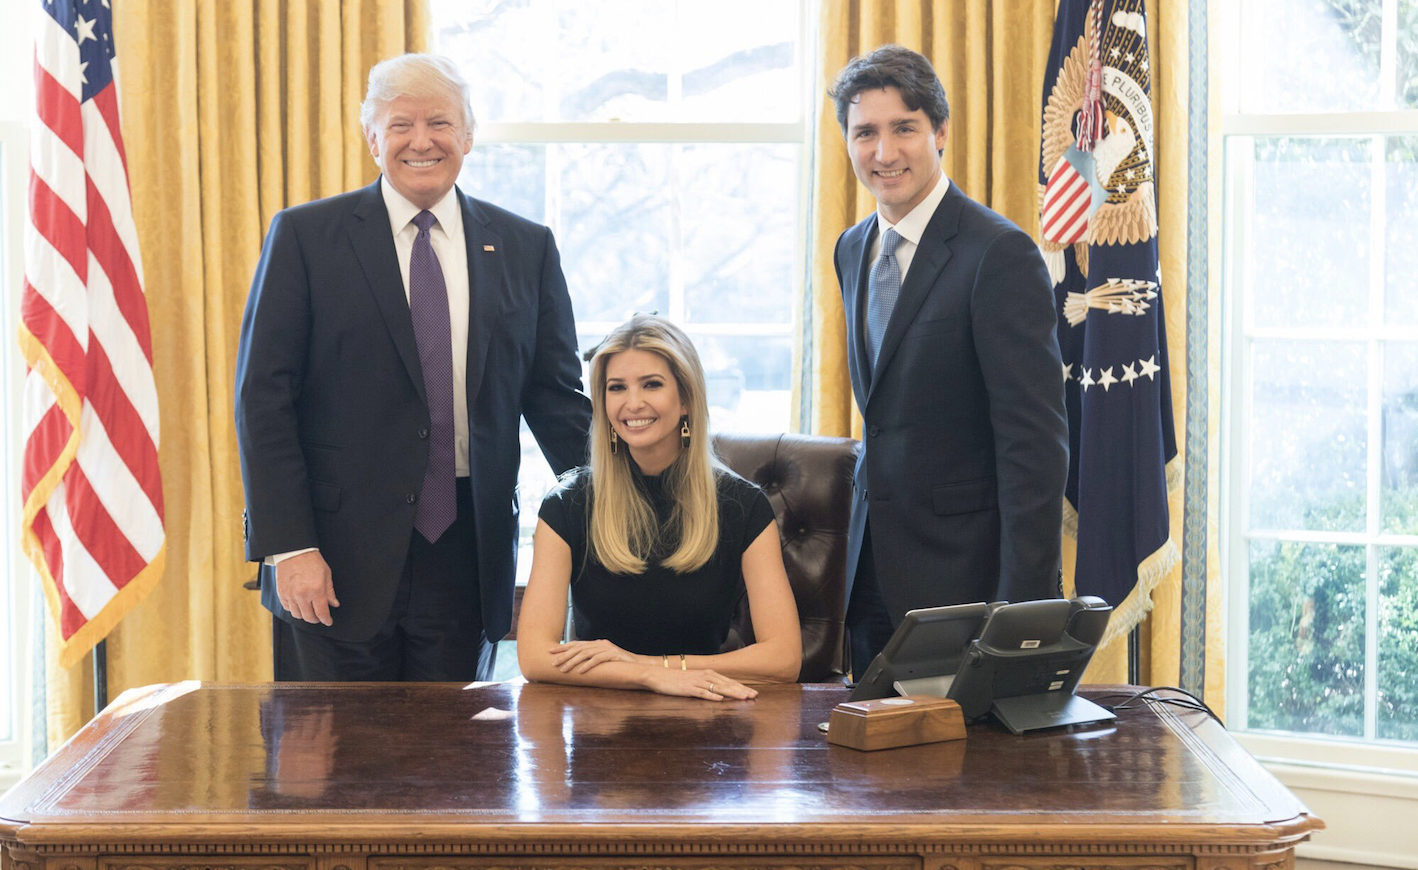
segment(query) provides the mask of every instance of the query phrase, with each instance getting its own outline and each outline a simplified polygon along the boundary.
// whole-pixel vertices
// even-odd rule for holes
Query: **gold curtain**
[[[850,58],[892,41],[925,54],[935,66],[951,103],[950,137],[942,160],[947,175],[968,195],[998,211],[1038,238],[1037,188],[1042,89],[1057,0],[824,0],[821,15],[822,63],[814,171],[811,282],[806,305],[812,326],[811,350],[801,364],[809,366],[810,395],[800,396],[813,433],[860,437],[861,418],[854,404],[847,370],[845,324],[832,258],[837,235],[875,210],[875,201],[853,174],[827,87]],[[1174,411],[1179,430],[1185,419],[1186,371],[1187,67],[1187,4],[1147,0],[1146,14],[1153,72],[1161,260]],[[1181,564],[1154,591],[1154,610],[1143,626],[1142,677],[1144,683],[1176,685],[1179,672]],[[1211,593],[1207,595],[1206,697],[1220,711],[1224,687],[1219,583],[1209,569]],[[1123,682],[1126,678],[1126,642],[1120,639],[1099,651],[1087,678],[1093,682]],[[1180,545],[1183,506],[1180,488],[1170,501],[1172,539]],[[1072,589],[1073,546],[1065,537],[1065,587]]]
[[[429,35],[427,0],[262,0],[206,4],[158,0],[114,3],[123,130],[136,224],[142,249],[161,417],[160,467],[163,475],[168,558],[159,586],[107,637],[109,697],[134,686],[186,679],[237,681],[270,679],[270,617],[242,584],[255,573],[244,560],[241,525],[243,499],[233,422],[235,356],[241,316],[265,229],[278,209],[366,184],[378,174],[359,130],[358,111],[369,68],[378,60],[407,51],[424,51]],[[51,641],[47,689],[49,746],[55,747],[92,717],[91,668],[85,663],[64,671],[53,660]]]

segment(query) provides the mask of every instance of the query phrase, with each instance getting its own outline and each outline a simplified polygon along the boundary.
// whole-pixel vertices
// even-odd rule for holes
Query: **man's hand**
[[[331,570],[317,549],[282,560],[275,565],[277,595],[282,605],[295,616],[309,623],[320,622],[327,626],[333,623],[330,608],[340,606],[334,594]]]

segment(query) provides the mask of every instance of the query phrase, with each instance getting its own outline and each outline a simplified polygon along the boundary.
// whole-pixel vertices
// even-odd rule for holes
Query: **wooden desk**
[[[438,870],[735,868],[905,870],[1289,870],[1293,846],[1323,825],[1206,715],[1153,705],[1122,712],[1115,726],[1015,737],[993,725],[973,726],[966,741],[864,753],[827,744],[816,726],[846,694],[839,686],[788,686],[765,689],[756,701],[714,704],[631,692],[532,685],[219,685],[184,683],[130,690],[0,802],[4,870]]]

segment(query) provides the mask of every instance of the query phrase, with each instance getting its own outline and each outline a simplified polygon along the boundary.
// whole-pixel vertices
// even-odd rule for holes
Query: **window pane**
[[[1386,142],[1385,300],[1384,321],[1390,325],[1418,325],[1418,293],[1414,293],[1414,276],[1418,274],[1418,137],[1390,137]],[[1411,7],[1418,14],[1418,2]],[[1414,30],[1414,38],[1418,40],[1418,30]]]
[[[1247,236],[1247,291],[1256,327],[1315,326],[1363,326],[1368,306],[1370,178],[1369,139],[1266,138],[1254,140],[1254,193]]]
[[[789,431],[789,400],[792,364],[791,358],[792,342],[790,336],[735,336],[691,334],[705,370],[712,427],[715,431],[765,433]]]
[[[743,322],[788,324],[791,320],[791,302],[797,275],[798,161],[799,145],[686,145],[682,150],[686,315],[688,322]]]
[[[1252,0],[1246,4],[1242,38],[1243,64],[1251,81],[1242,90],[1244,112],[1315,112],[1392,108],[1379,105],[1379,83],[1382,0]]]
[[[543,224],[548,224],[546,185],[547,146],[541,145],[516,144],[496,144],[492,145],[476,145],[465,159],[457,183],[465,193],[492,203],[530,220]]]
[[[524,419],[520,428],[521,461],[518,479],[518,496],[520,505],[517,568],[517,584],[524,584],[530,572],[532,557],[532,539],[536,526],[541,503],[556,483],[556,478]]]
[[[1249,427],[1251,528],[1361,531],[1365,529],[1366,441],[1366,347],[1360,343],[1279,341],[1255,341],[1252,356],[1252,418]]]
[[[1364,729],[1364,586],[1365,552],[1364,547],[1256,540],[1250,541],[1249,676],[1249,728],[1362,737]]]
[[[682,75],[682,99],[675,111],[676,119],[685,122],[716,120],[776,123],[799,121],[808,102],[801,99],[798,4],[794,2],[763,2],[759,0],[719,0],[709,3],[676,0],[670,5],[677,11],[675,57]]]
[[[1394,548],[1382,550],[1379,572],[1380,589],[1378,639],[1378,703],[1376,737],[1418,742],[1418,548]]]
[[[1418,108],[1418,4],[1409,0],[1399,3],[1396,68],[1396,101],[1400,108]]]
[[[1391,342],[1384,345],[1383,411],[1382,432],[1383,439],[1381,509],[1382,527],[1385,531],[1404,534],[1418,534],[1418,344]]]
[[[634,0],[561,0],[533,3],[507,3],[494,0],[435,0],[432,7],[438,50],[456,60],[473,86],[474,109],[481,121],[611,121],[644,122],[684,121],[783,122],[800,119],[797,3],[725,0],[712,4]]]
[[[562,202],[556,222],[562,242],[563,261],[577,320],[620,322],[636,311],[667,313],[673,233],[671,166],[673,146],[657,144],[577,144],[552,147]]]

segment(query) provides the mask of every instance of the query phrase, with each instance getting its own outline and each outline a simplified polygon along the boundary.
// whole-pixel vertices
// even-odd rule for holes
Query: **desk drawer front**
[[[839,858],[814,856],[805,860],[788,857],[777,858],[759,855],[711,857],[647,856],[569,857],[511,857],[459,860],[455,862],[413,858],[369,858],[369,870],[923,870],[922,861],[912,856],[877,858],[843,856]]]
[[[168,857],[148,856],[105,856],[98,859],[98,870],[315,870],[315,860],[306,856],[258,856],[248,857],[226,856],[211,856],[209,860],[204,860],[204,856],[185,855]],[[58,861],[59,867],[55,869],[55,862],[50,861],[51,870],[64,870],[62,861]]]
[[[1187,856],[1130,858],[1114,856],[1090,856],[1083,855],[1075,857],[1008,857],[979,859],[978,870],[1194,870],[1195,866],[1193,858]],[[967,870],[970,862],[965,862],[958,870]],[[1237,870],[1246,866],[1238,858]]]

